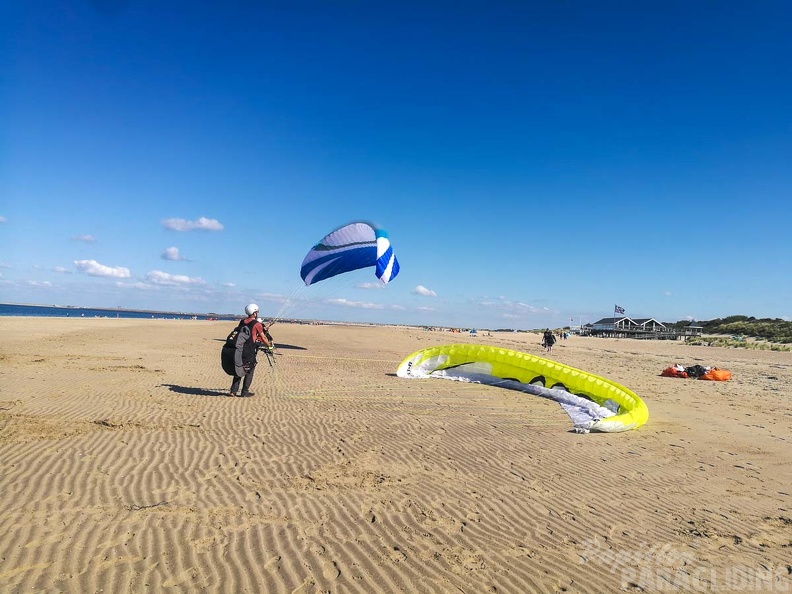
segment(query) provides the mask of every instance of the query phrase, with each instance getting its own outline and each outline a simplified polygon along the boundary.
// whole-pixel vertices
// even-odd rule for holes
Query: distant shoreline
[[[117,307],[118,308],[104,307],[97,307],[66,305],[30,303],[22,303],[0,302],[0,307],[7,306],[41,308],[49,308],[63,310],[84,310],[99,311],[118,312],[137,313],[167,315],[175,315],[190,316],[194,315],[203,316],[240,317],[233,314],[223,313],[205,312],[201,313],[197,312],[191,312],[141,309]]]
[[[43,317],[117,317],[145,319],[149,318],[162,319],[162,318],[235,320],[240,317],[230,314],[185,312],[124,308],[87,307],[81,306],[10,303],[0,303],[0,316]]]

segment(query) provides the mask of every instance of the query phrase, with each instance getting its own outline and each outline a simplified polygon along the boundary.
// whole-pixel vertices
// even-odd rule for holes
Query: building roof
[[[634,319],[634,321],[640,325],[644,325],[650,322],[654,322],[659,325],[665,327],[665,324],[653,318],[642,318],[640,319]]]
[[[601,319],[594,323],[594,325],[605,324],[617,324],[620,322],[627,320],[634,323],[633,320],[625,316],[620,317],[616,318],[610,317],[612,318],[605,318]]]

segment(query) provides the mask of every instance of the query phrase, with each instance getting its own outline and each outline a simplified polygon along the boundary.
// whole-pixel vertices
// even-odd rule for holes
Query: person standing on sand
[[[253,380],[256,364],[256,354],[257,346],[261,344],[270,349],[272,345],[268,339],[261,323],[257,320],[259,309],[254,302],[245,307],[246,317],[240,321],[238,328],[239,330],[234,359],[235,372],[230,389],[229,396],[235,397],[242,382],[242,390],[239,397],[250,397],[256,394],[249,390]]]
[[[556,340],[554,334],[548,329],[546,329],[543,335],[542,345],[548,353],[552,352],[552,348]]]

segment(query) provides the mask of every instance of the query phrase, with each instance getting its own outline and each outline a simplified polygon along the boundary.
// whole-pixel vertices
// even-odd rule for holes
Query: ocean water
[[[238,320],[240,316],[234,316],[226,314],[205,314],[178,312],[146,311],[142,310],[93,308],[13,304],[6,304],[0,303],[0,316],[47,317],[87,317],[115,318],[163,319]]]

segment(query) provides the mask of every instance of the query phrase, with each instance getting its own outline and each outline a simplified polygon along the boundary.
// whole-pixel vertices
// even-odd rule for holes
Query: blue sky
[[[125,0],[5,2],[0,18],[0,301],[239,314],[253,300],[264,314],[369,322],[528,329],[598,320],[622,305],[630,317],[704,320],[736,314],[792,319],[792,35],[792,4],[785,2],[321,2],[164,2]],[[372,290],[373,270],[304,288],[298,272],[305,253],[327,232],[357,219],[387,229],[402,269],[385,289]]]

